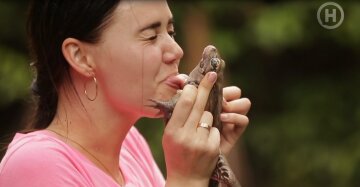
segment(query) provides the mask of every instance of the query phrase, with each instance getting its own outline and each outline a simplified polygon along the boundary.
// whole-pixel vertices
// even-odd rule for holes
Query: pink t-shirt
[[[97,167],[89,160],[77,150],[55,137],[51,132],[45,130],[41,130],[26,134],[16,134],[0,164],[0,187],[62,187],[120,187],[111,177]],[[120,164],[125,180],[125,187],[161,187],[165,186],[165,180],[153,158],[147,143],[134,126],[129,132],[124,141],[121,149],[120,158]]]

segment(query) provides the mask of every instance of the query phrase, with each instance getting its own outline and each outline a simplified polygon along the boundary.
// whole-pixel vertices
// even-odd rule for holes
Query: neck
[[[100,106],[93,106],[96,104],[91,101],[82,100],[82,104],[78,99],[70,99],[67,97],[62,97],[60,94],[59,99],[57,113],[54,119],[47,129],[54,132],[56,132],[67,143],[74,147],[101,169],[113,178],[119,183],[118,179],[122,179],[119,167],[119,158],[121,146],[129,130],[138,119],[135,117],[128,117],[133,115],[120,115],[113,110]],[[69,102],[69,100],[76,101],[74,102]]]

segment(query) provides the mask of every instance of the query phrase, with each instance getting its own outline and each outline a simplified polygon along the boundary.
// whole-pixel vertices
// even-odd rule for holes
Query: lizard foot
[[[172,100],[168,101],[160,101],[152,99],[148,99],[153,103],[149,105],[144,105],[147,106],[152,107],[158,109],[164,114],[164,118],[165,124],[168,122],[172,114],[173,109],[174,110],[175,105],[176,104],[171,101]]]

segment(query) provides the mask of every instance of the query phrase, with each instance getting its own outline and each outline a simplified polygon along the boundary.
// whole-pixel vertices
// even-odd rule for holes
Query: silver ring
[[[199,127],[200,127],[204,128],[208,130],[212,127],[210,125],[204,122],[200,122],[202,123],[199,123]]]

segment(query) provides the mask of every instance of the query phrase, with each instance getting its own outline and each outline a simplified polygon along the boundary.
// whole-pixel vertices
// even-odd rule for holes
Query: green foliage
[[[30,73],[30,69],[25,56],[9,49],[1,48],[0,46],[0,96],[1,94],[0,101],[0,106],[3,106],[12,102],[18,99],[24,98],[28,93],[29,89],[29,85],[31,78]]]
[[[30,79],[31,81],[28,59],[23,49],[26,48],[25,41],[25,8],[26,2],[20,1],[15,2],[13,1],[0,1],[0,23],[1,27],[0,32],[0,102],[0,108],[7,106],[17,100],[21,100],[28,95]]]
[[[260,118],[255,117],[248,132],[246,141],[257,156],[256,165],[267,165],[270,158],[271,164],[269,172],[273,181],[271,186],[351,186],[350,180],[358,168],[353,164],[360,160],[360,150],[358,149],[360,137],[359,117],[358,113],[360,100],[355,98],[360,91],[353,89],[353,84],[348,84],[344,85],[342,81],[330,81],[322,79],[312,79],[289,87],[278,103],[287,110]],[[358,83],[360,81],[347,80],[345,82]],[[352,91],[356,93],[347,92]]]
[[[304,23],[304,18],[306,18],[306,12],[304,11],[304,7],[300,4],[296,4],[286,3],[288,4],[276,5],[270,6],[263,9],[257,16],[254,20],[250,22],[250,26],[253,33],[253,37],[255,44],[267,50],[271,50],[282,49],[297,44],[303,40],[305,32]]]
[[[345,11],[345,22],[336,30],[326,30],[319,25],[316,17],[317,9],[324,2],[287,2],[270,4],[245,2],[239,3],[220,3],[212,2],[203,6],[211,23],[212,33],[212,40],[220,50],[227,63],[228,79],[231,85],[237,85],[242,88],[244,96],[251,98],[253,105],[250,114],[250,125],[243,136],[254,172],[256,186],[272,186],[276,187],[301,186],[313,187],[318,186],[331,186],[335,187],[350,186],[359,186],[360,168],[360,142],[360,119],[359,115],[360,105],[360,90],[356,87],[360,86],[359,52],[359,3],[352,2],[340,3]]]
[[[353,45],[355,45],[359,46],[360,44],[360,24],[356,24],[359,22],[360,18],[360,3],[356,3],[358,4],[353,4],[349,5],[347,15],[346,13],[346,18],[344,21],[344,26],[346,34],[344,38],[341,39],[346,39],[346,41]]]

